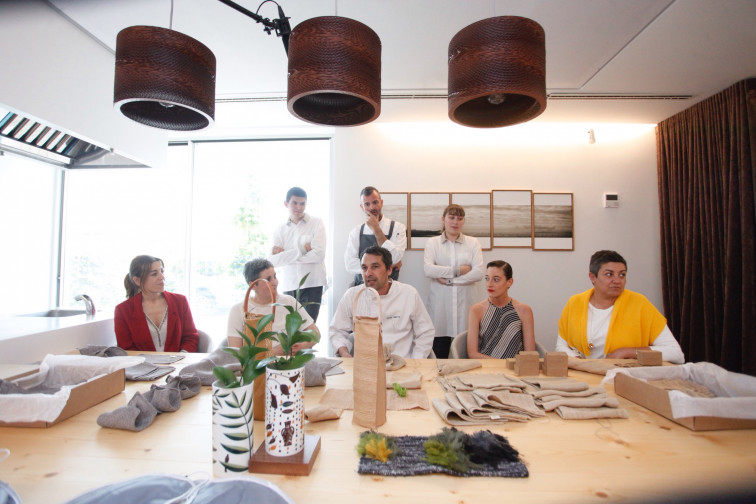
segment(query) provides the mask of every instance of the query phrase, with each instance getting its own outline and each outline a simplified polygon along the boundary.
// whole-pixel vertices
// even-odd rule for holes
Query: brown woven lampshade
[[[198,130],[208,126],[214,122],[215,95],[215,76],[216,60],[214,54],[202,43],[184,34],[164,28],[148,26],[133,26],[121,30],[117,36],[114,90],[114,103],[124,115],[133,120],[157,128],[173,130]]]
[[[545,68],[545,36],[543,28],[536,22],[528,18],[513,16],[501,16],[482,20],[465,27],[454,36],[449,44],[448,93],[448,104],[449,116],[452,121],[467,126],[485,128],[507,126],[531,120],[542,113],[546,106]]]
[[[288,57],[288,109],[294,116],[311,123],[335,126],[354,126],[374,121],[380,114],[381,70],[381,42],[377,34],[367,26],[352,19],[335,16],[324,16],[310,19],[298,24],[292,31],[289,42]]]

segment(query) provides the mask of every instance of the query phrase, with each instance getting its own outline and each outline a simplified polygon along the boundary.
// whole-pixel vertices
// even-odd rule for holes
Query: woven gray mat
[[[466,473],[458,472],[439,465],[431,464],[424,461],[425,453],[423,445],[429,437],[423,436],[403,436],[394,438],[399,453],[391,457],[386,463],[363,456],[359,457],[358,474],[374,474],[386,476],[409,476],[441,473],[454,476],[468,477],[472,476],[503,477],[529,477],[529,471],[523,462],[502,462],[495,466],[486,464],[479,468],[474,468]]]

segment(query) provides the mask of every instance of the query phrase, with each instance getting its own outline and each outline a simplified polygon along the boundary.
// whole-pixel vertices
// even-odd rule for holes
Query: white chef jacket
[[[383,344],[392,344],[392,353],[405,358],[427,358],[431,351],[435,334],[432,322],[416,288],[393,280],[389,292],[385,295],[380,296],[382,319],[382,334]],[[361,285],[348,289],[339,303],[329,330],[331,344],[335,352],[343,345],[352,351],[353,346],[350,336],[353,331],[353,306],[356,295],[366,287]],[[378,316],[377,305],[372,313],[357,313],[366,316]],[[369,294],[363,294],[360,300],[364,297]]]
[[[380,228],[387,237],[386,242],[381,246],[390,252],[392,257],[392,264],[396,264],[401,261],[407,245],[407,230],[405,225],[395,220],[392,236],[388,236],[391,220],[383,216],[379,223]],[[350,232],[344,258],[346,270],[352,274],[357,274],[361,273],[361,264],[359,256],[359,242],[360,228],[362,224],[353,228]],[[363,231],[363,235],[374,235],[373,231],[366,224]]]

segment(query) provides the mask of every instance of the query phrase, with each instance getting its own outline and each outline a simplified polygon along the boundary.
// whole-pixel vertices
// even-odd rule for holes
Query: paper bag
[[[253,287],[258,282],[265,282],[270,291],[272,299],[272,303],[276,303],[276,293],[272,289],[267,281],[261,278],[251,283],[246,294],[244,304],[244,331],[246,336],[250,338],[254,345],[254,335],[248,326],[256,327],[259,320],[265,316],[264,314],[257,314],[249,311],[249,297]],[[255,420],[265,420],[265,372],[255,379],[253,387],[253,416]],[[267,348],[267,352],[260,352],[255,356],[255,360],[260,360],[271,356],[272,341],[267,339],[260,342],[255,346]],[[272,331],[272,320],[263,330],[263,332]],[[275,313],[274,307],[271,307],[272,312]],[[244,340],[240,338],[245,345]]]
[[[364,288],[359,291],[354,301],[352,313],[353,317],[354,347],[353,386],[354,402],[353,423],[369,429],[374,429],[384,424],[386,420],[386,375],[381,328],[381,318],[380,297],[377,291],[371,288]],[[375,298],[379,308],[379,317],[361,316],[357,314],[357,302],[361,295],[367,291]]]

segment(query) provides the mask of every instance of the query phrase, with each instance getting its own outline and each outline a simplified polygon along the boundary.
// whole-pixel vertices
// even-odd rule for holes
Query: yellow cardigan
[[[641,294],[625,289],[622,294],[616,299],[611,317],[604,350],[605,355],[619,348],[650,346],[665,327],[667,322],[664,316]],[[588,304],[593,292],[592,288],[584,292],[573,296],[569,299],[562,312],[559,322],[559,333],[566,340],[570,347],[577,349],[585,356],[590,355],[587,339],[587,328]]]

